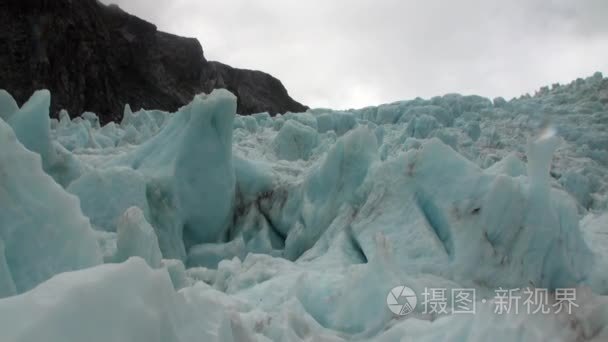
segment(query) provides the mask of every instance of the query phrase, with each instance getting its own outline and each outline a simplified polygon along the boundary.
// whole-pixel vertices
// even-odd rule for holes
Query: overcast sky
[[[558,82],[563,83],[601,71],[608,75],[608,0],[302,0],[102,0],[106,3],[115,3],[125,10],[154,23],[161,30],[180,35],[198,38],[208,60],[217,60],[235,67],[263,70],[280,79],[294,99],[312,107],[355,108],[417,97],[430,97],[447,93],[477,94],[489,97],[503,96],[507,98],[533,92],[541,86]]]

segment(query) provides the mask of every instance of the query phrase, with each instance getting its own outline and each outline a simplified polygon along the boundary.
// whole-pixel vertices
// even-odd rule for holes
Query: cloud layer
[[[208,59],[221,61],[236,67],[264,70],[279,78],[294,98],[312,107],[350,108],[389,102],[416,97],[428,97],[449,93],[478,94],[489,97],[502,96],[508,98],[536,90],[541,86],[591,75],[595,71],[608,72],[608,0],[517,0],[505,1],[463,0],[458,1],[432,0],[421,1],[407,0],[261,0],[217,0],[211,1],[189,0],[104,0],[105,3],[115,3],[125,10],[156,24],[160,30],[199,39]]]

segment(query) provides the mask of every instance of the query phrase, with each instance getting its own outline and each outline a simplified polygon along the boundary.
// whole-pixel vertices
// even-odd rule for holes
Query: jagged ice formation
[[[607,188],[608,180],[608,80],[600,74],[565,85],[542,89],[535,95],[509,101],[454,94],[341,112],[321,109],[272,117],[266,113],[236,116],[236,97],[224,89],[199,95],[175,113],[125,109],[122,122],[100,126],[96,115],[88,112],[73,120],[65,113],[57,120],[49,120],[50,92],[38,91],[20,109],[8,93],[0,91],[0,296],[0,334],[2,341],[326,341],[365,340],[469,341],[604,340],[608,337],[608,248]],[[419,309],[404,318],[393,315],[386,307],[386,294],[396,285],[407,285],[420,294],[426,288],[475,288],[478,294],[477,315],[427,315]],[[522,288],[531,286],[550,289],[569,287],[578,288],[580,309],[572,315],[496,315],[492,307],[492,292],[498,288]]]

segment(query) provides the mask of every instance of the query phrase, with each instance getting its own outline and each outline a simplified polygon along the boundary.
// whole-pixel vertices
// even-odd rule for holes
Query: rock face
[[[155,25],[127,13],[114,5],[106,6],[95,0],[2,0],[0,6],[0,87],[9,91],[21,105],[36,89],[49,88],[52,93],[51,115],[56,117],[60,109],[65,108],[75,117],[85,111],[93,111],[99,115],[102,123],[121,119],[124,105],[128,103],[135,110],[142,108],[173,111],[190,101],[195,94],[225,87],[238,97],[238,113],[245,114],[267,111],[271,114],[303,111],[308,108],[291,98],[279,80],[263,72],[239,69],[205,59],[201,45],[196,39],[181,37],[158,31]]]

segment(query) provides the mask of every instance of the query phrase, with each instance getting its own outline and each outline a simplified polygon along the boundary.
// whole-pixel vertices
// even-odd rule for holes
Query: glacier
[[[225,89],[198,95],[175,113],[125,108],[122,122],[100,126],[97,116],[89,111],[73,119],[64,110],[56,120],[49,117],[50,92],[39,90],[20,108],[7,91],[0,91],[0,341],[349,341],[606,341],[608,330],[608,80],[598,73],[588,78],[540,89],[536,94],[508,100],[451,94],[344,111],[319,108],[303,113],[236,115],[236,97]],[[387,293],[400,284],[413,290],[421,301],[426,288],[445,288],[448,301],[453,300],[452,290],[475,289],[475,314],[459,314],[452,309],[428,313],[419,304],[407,315],[394,315],[387,306]],[[546,289],[551,303],[556,304],[559,289],[576,289],[578,307],[571,313],[533,314],[525,312],[523,302],[515,303],[520,312],[496,313],[496,289],[512,289],[519,295],[530,289]]]

